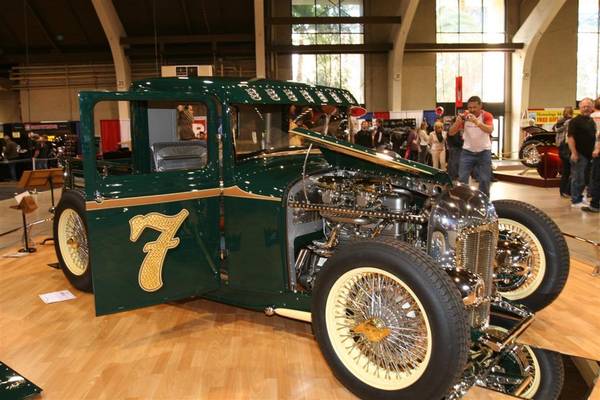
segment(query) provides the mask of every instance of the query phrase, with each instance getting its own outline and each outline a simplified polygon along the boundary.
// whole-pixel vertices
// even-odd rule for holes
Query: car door
[[[130,97],[132,154],[130,158],[94,161],[93,171],[90,171],[91,161],[87,159],[86,178],[86,212],[93,286],[98,315],[170,301],[204,293],[219,288],[219,198],[221,191],[219,184],[217,133],[218,126],[215,105],[210,97],[196,96],[172,100],[162,97],[159,102],[142,95]],[[169,129],[168,124],[179,121],[178,111],[174,111],[180,101],[201,104],[207,126],[207,141],[169,139],[181,129]],[[89,134],[91,119],[82,119],[82,135]],[[164,121],[164,127],[149,126],[149,121]],[[153,113],[153,102],[159,104],[161,113]],[[163,132],[159,142],[151,143],[149,137],[158,137]],[[169,101],[175,105],[171,108],[165,106]]]

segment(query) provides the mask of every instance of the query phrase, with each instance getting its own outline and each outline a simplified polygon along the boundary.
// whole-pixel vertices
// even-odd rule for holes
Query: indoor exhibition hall
[[[597,0],[0,0],[0,400],[158,399],[171,400],[449,400],[469,399],[600,400],[600,4]]]

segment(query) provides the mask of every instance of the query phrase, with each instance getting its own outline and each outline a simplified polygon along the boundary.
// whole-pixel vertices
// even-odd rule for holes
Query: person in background
[[[446,132],[443,131],[443,123],[438,121],[434,125],[434,130],[430,133],[429,138],[430,151],[432,156],[432,166],[435,168],[445,170],[446,168]]]
[[[177,133],[180,140],[191,140],[195,138],[195,134],[192,127],[193,121],[193,106],[189,105],[178,105],[177,110]]]
[[[427,157],[429,149],[429,136],[427,131],[428,127],[427,121],[423,120],[420,125],[418,132],[417,130],[419,150],[418,159],[419,162],[425,164],[427,161]]]
[[[11,178],[14,182],[17,180],[16,167],[16,163],[10,162],[19,158],[18,146],[12,139],[8,134],[4,134],[4,140],[5,144],[2,150],[3,155],[5,159],[9,162],[8,165],[10,172]]]
[[[446,139],[448,149],[447,166],[448,173],[452,180],[458,180],[459,166],[460,158],[462,150],[463,142],[462,135],[462,131],[458,131],[455,135],[451,136],[447,136],[447,141]]]
[[[592,155],[592,162],[589,185],[589,190],[591,197],[590,205],[582,207],[583,211],[594,213],[600,213],[600,98],[595,99],[595,112],[591,114],[596,126],[596,136],[594,148]]]
[[[450,128],[448,134],[452,136],[456,135],[462,128],[463,132],[463,145],[459,167],[459,180],[461,183],[468,184],[470,175],[474,172],[479,181],[479,190],[489,197],[490,184],[492,176],[491,149],[491,135],[493,131],[493,114],[483,110],[481,98],[477,96],[471,96],[467,103],[467,111],[462,115],[458,115],[455,122]]]
[[[30,157],[33,157],[33,155],[37,146],[37,142],[40,136],[31,131],[27,131],[27,148]]]
[[[380,150],[386,149],[385,148],[389,141],[384,129],[382,125],[382,121],[381,119],[377,119],[376,121],[374,133],[373,132],[374,138],[373,140],[375,148],[379,151]]]
[[[354,143],[369,148],[373,148],[373,135],[369,128],[371,127],[368,121],[365,120],[361,122],[361,128],[354,136]]]
[[[563,109],[563,115],[556,123],[553,127],[553,129],[556,133],[555,141],[558,148],[560,158],[562,162],[561,173],[561,178],[559,190],[561,197],[570,198],[570,151],[567,142],[568,125],[573,116],[573,108],[569,106]]]
[[[583,201],[583,193],[585,185],[585,175],[589,163],[592,158],[596,134],[596,125],[591,117],[593,110],[593,101],[589,98],[585,98],[579,102],[580,115],[572,118],[568,125],[567,141],[571,153],[570,157],[571,169],[571,206],[575,208],[580,208],[586,205]]]
[[[36,149],[35,149],[33,157],[33,161],[36,169],[48,169],[48,159],[50,155],[50,146],[47,140],[47,135],[43,135],[38,138]]]
[[[404,158],[414,161],[418,161],[418,150],[419,152],[418,136],[416,130],[413,128],[411,128],[407,139],[407,144]]]

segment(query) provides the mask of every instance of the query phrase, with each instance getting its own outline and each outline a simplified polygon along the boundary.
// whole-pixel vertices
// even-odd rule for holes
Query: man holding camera
[[[489,196],[491,177],[491,135],[493,131],[493,115],[482,108],[482,102],[479,96],[473,96],[469,98],[467,105],[467,111],[458,115],[455,122],[450,128],[448,133],[451,137],[455,135],[461,130],[463,130],[463,145],[459,165],[459,181],[465,184],[469,184],[469,177],[473,174],[479,181],[479,190]]]

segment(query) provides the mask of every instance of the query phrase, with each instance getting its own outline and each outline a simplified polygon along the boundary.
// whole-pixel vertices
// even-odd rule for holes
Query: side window
[[[98,143],[98,170],[105,175],[116,175],[198,169],[206,166],[208,159],[207,143],[208,131],[208,114],[206,105],[198,102],[180,101],[103,101],[96,104],[94,111],[94,128]],[[119,108],[129,110],[131,119],[119,119]]]
[[[175,102],[171,101],[165,102],[149,101],[147,105],[147,110],[149,145],[152,157],[152,170],[158,172],[197,169],[204,167],[207,163],[208,157],[207,146],[208,114],[206,106],[202,103]]]

